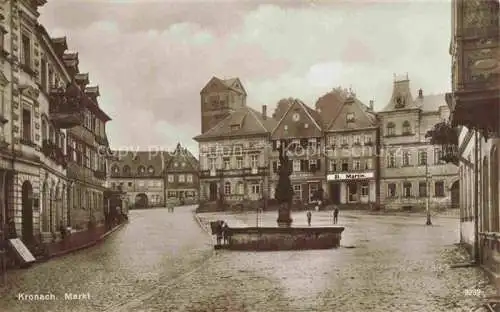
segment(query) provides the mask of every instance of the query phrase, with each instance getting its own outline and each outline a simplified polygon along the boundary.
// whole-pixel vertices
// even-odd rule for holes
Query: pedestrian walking
[[[338,206],[336,206],[334,207],[333,218],[334,224],[337,224],[338,222],[338,218],[339,210]]]
[[[308,211],[307,214],[307,218],[308,226],[311,226],[311,221],[312,215],[311,211]]]

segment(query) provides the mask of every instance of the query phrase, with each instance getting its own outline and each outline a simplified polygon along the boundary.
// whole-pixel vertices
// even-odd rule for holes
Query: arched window
[[[130,175],[130,171],[131,171],[129,166],[127,165],[123,167],[123,174],[126,175]]]
[[[155,171],[153,167],[151,166],[149,166],[148,169],[148,173],[151,175],[153,175]]]
[[[386,127],[386,136],[394,136],[395,134],[395,124],[391,122],[389,122]]]
[[[409,121],[404,121],[402,126],[403,130],[403,134],[406,135],[412,134],[411,133],[411,126]]]
[[[497,146],[494,146],[491,151],[490,156],[490,169],[491,203],[492,210],[491,217],[492,215],[491,222],[491,232],[499,232],[500,225],[499,214],[499,188],[500,184],[499,179],[500,179],[499,174],[499,169],[498,151]]]
[[[112,173],[116,174],[120,173],[118,172],[120,171],[118,166],[117,165],[113,165],[112,169]]]
[[[146,171],[144,166],[139,166],[137,170],[138,175],[144,175]]]
[[[46,140],[48,139],[47,134],[47,123],[45,119],[43,118],[42,117],[42,121],[41,125],[42,129],[41,128],[42,136],[42,141]]]
[[[224,187],[224,194],[227,195],[231,195],[231,183],[229,182],[225,182]]]

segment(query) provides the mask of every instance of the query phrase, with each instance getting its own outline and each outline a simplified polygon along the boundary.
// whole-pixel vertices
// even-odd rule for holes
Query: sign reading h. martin
[[[367,172],[363,173],[345,173],[331,174],[327,175],[327,180],[329,181],[344,180],[352,180],[369,179],[374,177],[374,173],[372,172]]]

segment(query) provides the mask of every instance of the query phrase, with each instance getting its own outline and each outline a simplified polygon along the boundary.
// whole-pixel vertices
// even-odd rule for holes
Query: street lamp
[[[430,180],[431,176],[429,172],[428,163],[426,160],[426,189],[427,193],[426,200],[426,225],[432,225],[431,219],[430,208]]]

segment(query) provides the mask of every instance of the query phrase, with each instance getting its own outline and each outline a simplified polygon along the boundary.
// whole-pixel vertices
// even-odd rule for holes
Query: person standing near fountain
[[[334,206],[333,218],[334,224],[337,224],[338,223],[338,219],[339,209],[337,205]]]
[[[312,226],[311,225],[312,214],[311,211],[308,211],[307,214],[307,218],[308,226]]]

